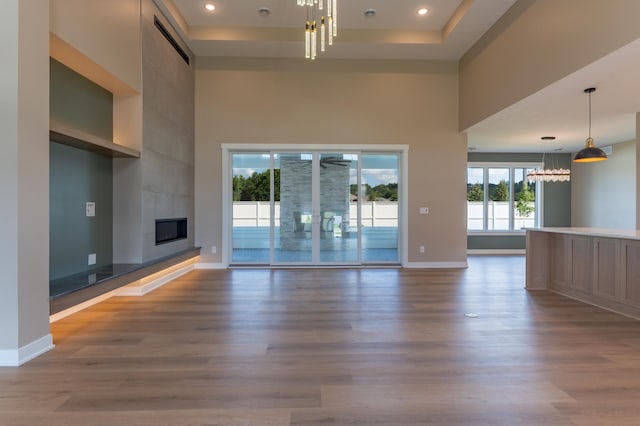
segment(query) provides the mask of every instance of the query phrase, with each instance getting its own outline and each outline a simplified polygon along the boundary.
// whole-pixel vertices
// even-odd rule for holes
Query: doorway
[[[387,152],[337,149],[272,149],[267,151],[231,149],[227,146],[222,146],[230,167],[225,168],[225,209],[229,218],[224,221],[228,244],[224,253],[229,265],[304,266],[356,266],[364,264],[399,264],[402,260],[403,201],[402,190],[402,151]]]

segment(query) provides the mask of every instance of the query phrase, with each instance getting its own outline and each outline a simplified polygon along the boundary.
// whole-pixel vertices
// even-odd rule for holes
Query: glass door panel
[[[361,185],[358,197],[361,201],[361,220],[362,260],[366,263],[395,263],[399,262],[398,242],[399,234],[398,230],[399,216],[398,204],[399,200],[399,155],[394,153],[363,153],[361,157]]]
[[[351,216],[351,185],[357,187],[358,167],[358,155],[341,153],[322,153],[319,157],[319,259],[321,263],[340,263],[355,264],[360,263],[359,254],[359,244],[356,206],[353,223]]]
[[[273,262],[282,264],[309,263],[313,262],[313,236],[316,219],[313,209],[313,155],[309,153],[280,153],[274,155],[274,171],[279,177],[279,213],[280,218],[279,225],[274,227],[273,240]]]
[[[270,153],[232,153],[232,160],[232,257],[232,263],[249,263],[268,264],[270,260],[270,249],[269,242],[271,217],[270,198]]]

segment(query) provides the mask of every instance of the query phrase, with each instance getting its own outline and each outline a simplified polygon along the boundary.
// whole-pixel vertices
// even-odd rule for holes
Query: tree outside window
[[[529,217],[535,210],[535,206],[533,202],[535,201],[535,194],[529,190],[529,186],[526,179],[522,183],[522,188],[516,196],[517,201],[516,204],[516,209],[521,217]]]
[[[482,185],[478,183],[471,185],[470,189],[468,191],[468,201],[483,201],[484,199],[484,191]]]
[[[492,201],[508,201],[509,199],[509,191],[507,183],[505,180],[500,180],[498,184],[495,188],[492,197],[491,196]]]

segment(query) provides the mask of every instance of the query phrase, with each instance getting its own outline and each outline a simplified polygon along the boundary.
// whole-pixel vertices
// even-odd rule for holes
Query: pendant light
[[[571,170],[559,167],[556,167],[555,156],[552,159],[551,164],[551,168],[545,168],[545,147],[543,147],[542,161],[541,159],[542,166],[528,172],[526,177],[529,182],[565,182],[570,181]],[[554,136],[542,136],[542,141],[553,141],[557,138]]]
[[[337,37],[337,0],[297,0],[297,5],[306,8],[307,14],[305,25],[305,58],[315,60],[318,52],[318,38],[320,38],[320,52],[325,52],[327,46],[332,46],[334,38]]]
[[[596,162],[606,160],[607,156],[605,152],[599,148],[595,147],[594,142],[591,136],[591,93],[595,91],[596,89],[592,87],[584,90],[589,96],[589,135],[586,140],[586,144],[584,148],[577,153],[572,162]]]

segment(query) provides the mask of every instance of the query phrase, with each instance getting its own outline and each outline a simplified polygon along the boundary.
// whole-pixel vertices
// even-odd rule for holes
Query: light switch
[[[96,254],[94,253],[92,253],[88,255],[88,265],[95,265],[96,263]]]
[[[425,215],[429,213],[429,208],[427,207],[420,207],[419,211],[421,215]]]
[[[87,202],[86,205],[86,216],[89,217],[94,217],[95,215],[95,202]]]

